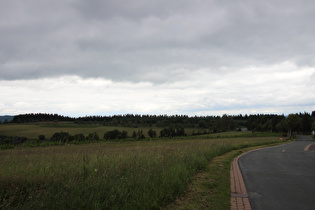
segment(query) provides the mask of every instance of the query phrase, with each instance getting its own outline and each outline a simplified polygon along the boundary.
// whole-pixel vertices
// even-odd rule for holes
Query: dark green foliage
[[[311,131],[312,123],[310,114],[306,113],[303,113],[305,114],[300,117],[302,117],[302,121],[301,123],[302,125],[301,124],[303,134],[309,134]]]
[[[172,127],[168,127],[170,128],[165,128],[160,131],[160,137],[174,137],[175,135],[175,129]]]
[[[84,134],[80,133],[82,134],[75,134],[74,136],[74,140],[77,141],[85,141],[85,137]]]
[[[105,133],[103,138],[106,140],[122,139],[128,138],[127,137],[128,134],[127,131],[122,131],[122,132],[116,129],[115,129],[111,131],[109,131]]]
[[[185,135],[185,130],[183,126],[181,126],[174,128],[175,127],[170,127],[162,129],[160,132],[160,137],[170,137],[181,136],[185,136],[186,134]]]
[[[136,131],[133,131],[132,138],[136,139],[137,138],[137,134]]]
[[[132,138],[137,139],[135,140],[140,140],[145,139],[145,137],[142,130],[139,129],[136,133],[136,131],[133,132]]]
[[[185,129],[183,126],[178,126],[175,128],[175,132],[176,136],[186,136]]]
[[[246,127],[250,130],[258,132],[265,131],[283,132],[283,120],[285,120],[285,116],[283,115],[261,115],[257,114],[259,115],[250,115],[247,120]]]
[[[35,113],[31,113],[29,114],[23,114],[15,116],[14,117],[12,121],[12,123],[22,123],[39,122],[57,121],[72,121],[75,119],[73,118],[56,114],[45,114],[39,113],[33,114]]]
[[[122,140],[123,139],[124,139],[128,137],[128,132],[123,130],[121,133]]]
[[[66,142],[72,141],[74,140],[74,136],[71,135],[67,132],[57,132],[55,133],[54,133],[52,137],[51,136],[50,141],[56,141],[65,143]]]
[[[10,136],[0,135],[0,144],[4,144],[17,145],[22,143],[26,141],[27,139],[26,137],[14,136],[15,137]]]
[[[46,139],[45,135],[39,135],[38,138],[40,141],[44,141]]]
[[[285,123],[287,129],[288,129],[290,137],[291,135],[292,137],[292,133],[299,130],[300,128],[301,123],[300,122],[299,116],[296,114],[291,114],[286,118]]]
[[[155,138],[157,135],[156,131],[152,129],[151,128],[148,132],[149,137],[151,138]]]
[[[87,137],[86,139],[89,140],[96,140],[96,141],[100,140],[99,135],[98,136],[97,132],[93,132],[95,133],[90,133]]]

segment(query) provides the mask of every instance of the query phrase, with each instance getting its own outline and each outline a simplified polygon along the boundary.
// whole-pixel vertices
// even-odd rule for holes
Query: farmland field
[[[157,139],[149,141],[123,142],[102,142],[79,145],[67,145],[47,147],[27,148],[20,147],[9,150],[0,150],[1,163],[0,174],[0,208],[21,209],[39,208],[52,209],[60,208],[85,209],[158,209],[168,204],[184,193],[187,186],[193,176],[198,172],[204,169],[213,158],[233,150],[247,147],[267,144],[272,142],[279,141],[279,137],[255,137],[213,138],[187,138],[180,139]],[[16,133],[29,131],[27,135],[37,137],[38,133],[45,134],[53,127],[42,126],[38,132],[39,126],[33,125],[23,125]],[[64,128],[68,133],[72,129],[88,129],[86,128]],[[100,129],[91,125],[91,129]],[[30,126],[26,129],[22,127]]]
[[[124,130],[128,132],[128,136],[132,135],[133,131],[143,130],[143,134],[147,137],[148,130],[153,128],[158,134],[162,128],[156,127],[121,127],[103,126],[100,124],[82,125],[69,122],[62,122],[56,123],[51,122],[47,123],[41,123],[19,124],[0,124],[0,134],[10,136],[23,136],[29,139],[37,139],[39,135],[44,135],[49,139],[54,133],[59,132],[67,132],[72,135],[83,133],[85,136],[91,133],[97,132],[100,136],[102,138],[104,134],[108,131],[112,130],[117,129],[121,131]],[[186,128],[185,130],[188,135],[190,135],[194,132],[202,132],[206,129],[190,128]]]

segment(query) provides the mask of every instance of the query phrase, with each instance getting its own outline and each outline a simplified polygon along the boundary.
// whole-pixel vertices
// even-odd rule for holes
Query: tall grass
[[[104,143],[38,148],[25,148],[0,151],[1,162],[0,175],[0,208],[27,209],[37,209],[41,208],[50,209],[62,208],[79,209],[157,209],[171,202],[184,191],[190,179],[197,171],[205,169],[210,160],[229,151],[252,145],[264,144],[276,141],[276,137],[264,137],[260,138],[205,139],[166,141]]]

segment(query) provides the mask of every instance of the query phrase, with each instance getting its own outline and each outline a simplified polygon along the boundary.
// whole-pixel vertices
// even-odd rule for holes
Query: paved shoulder
[[[270,210],[275,209],[279,210],[284,209],[315,209],[315,151],[306,151],[304,150],[306,146],[313,143],[303,138],[304,139],[298,138],[298,141],[288,144],[264,149],[246,154],[239,159],[239,165],[242,172],[252,209],[266,209]]]

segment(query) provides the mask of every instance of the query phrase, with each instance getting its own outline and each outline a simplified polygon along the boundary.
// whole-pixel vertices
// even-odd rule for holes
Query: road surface
[[[248,153],[242,156],[239,160],[239,164],[245,183],[252,209],[257,210],[261,209],[268,210],[291,210],[289,209],[300,210],[315,209],[315,151],[304,151],[305,147],[310,144],[315,144],[311,140],[311,136],[298,136],[295,142]]]

